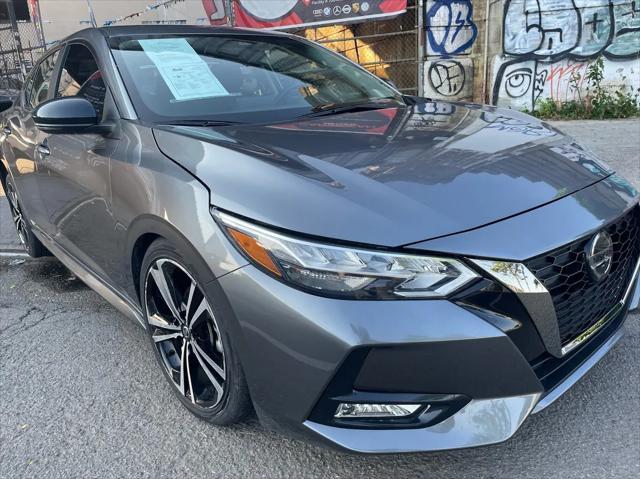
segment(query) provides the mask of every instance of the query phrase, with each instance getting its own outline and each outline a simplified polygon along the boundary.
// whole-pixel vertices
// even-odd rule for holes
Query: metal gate
[[[20,20],[16,15],[16,5],[19,10],[24,6],[14,4],[14,0],[0,0],[0,89],[18,89],[33,65],[46,49],[39,15],[33,15],[28,8],[25,15],[20,15]],[[37,1],[31,4],[37,6]],[[32,17],[36,17],[34,22]]]
[[[420,10],[421,0],[408,0],[407,12],[395,18],[388,20],[373,21],[356,24],[310,28],[292,32],[315,41],[350,58],[378,76],[392,81],[401,92],[414,95],[421,94],[421,44],[422,18]]]

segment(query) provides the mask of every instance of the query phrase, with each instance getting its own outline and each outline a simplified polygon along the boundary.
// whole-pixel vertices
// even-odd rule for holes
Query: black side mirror
[[[4,111],[10,108],[13,104],[13,100],[11,97],[4,95],[0,95],[0,112]]]
[[[46,101],[38,106],[33,112],[32,115],[35,125],[42,131],[46,133],[61,134],[68,134],[89,133],[89,129],[96,126],[99,122],[95,108],[88,100],[82,97],[63,97]]]

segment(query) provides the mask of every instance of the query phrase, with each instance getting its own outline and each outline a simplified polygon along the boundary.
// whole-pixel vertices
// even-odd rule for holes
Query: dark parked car
[[[495,443],[511,437],[529,415],[547,407],[584,375],[619,340],[627,312],[639,303],[640,210],[637,192],[590,153],[550,126],[517,111],[405,96],[353,63],[304,39],[284,34],[242,30],[163,26],[90,29],[77,33],[50,50],[33,70],[13,107],[0,116],[1,175],[18,232],[31,257],[52,253],[90,286],[146,329],[163,373],[182,404],[197,416],[221,426],[240,420],[253,408],[263,423],[298,436],[360,452],[403,452],[458,448]]]

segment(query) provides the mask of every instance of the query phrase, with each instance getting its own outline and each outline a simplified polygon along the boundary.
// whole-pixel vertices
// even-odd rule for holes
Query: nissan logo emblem
[[[590,273],[595,280],[600,280],[610,271],[613,260],[613,243],[611,237],[607,232],[603,231],[596,234],[587,244],[585,250],[587,262],[589,267]]]

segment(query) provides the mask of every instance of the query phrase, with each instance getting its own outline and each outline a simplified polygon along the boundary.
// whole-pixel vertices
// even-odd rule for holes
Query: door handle
[[[50,151],[48,147],[43,144],[39,144],[37,147],[37,152],[42,156],[46,156],[50,155]]]

